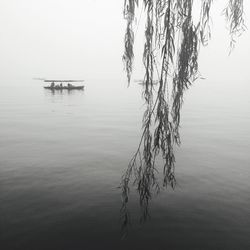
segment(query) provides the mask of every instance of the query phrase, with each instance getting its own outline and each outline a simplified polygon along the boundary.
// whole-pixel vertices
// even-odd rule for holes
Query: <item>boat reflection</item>
[[[82,93],[84,92],[83,89],[45,89],[46,94],[47,93],[50,93],[52,95],[74,95],[78,93]]]

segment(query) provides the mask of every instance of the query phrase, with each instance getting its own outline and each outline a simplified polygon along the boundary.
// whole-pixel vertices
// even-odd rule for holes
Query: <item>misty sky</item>
[[[123,0],[21,0],[0,0],[0,65],[2,78],[17,77],[46,77],[67,77],[89,79],[93,78],[104,79],[118,79],[125,76],[121,59],[123,51],[123,40],[125,25],[122,14]],[[249,72],[250,36],[248,31],[238,40],[235,51],[229,58],[229,39],[228,32],[225,27],[225,20],[220,14],[227,1],[219,0],[213,7],[212,39],[209,46],[201,51],[200,69],[203,75],[212,79],[218,78],[228,80],[235,79],[250,80]],[[143,24],[141,24],[139,34],[135,43],[136,49],[142,47]],[[136,72],[134,78],[140,77],[142,68],[141,57],[135,63]],[[250,6],[249,1],[245,1],[245,17],[250,15]],[[248,27],[250,23],[247,18],[246,23]]]

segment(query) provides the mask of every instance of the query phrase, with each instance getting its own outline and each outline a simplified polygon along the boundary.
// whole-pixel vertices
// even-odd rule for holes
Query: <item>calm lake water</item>
[[[27,79],[7,81],[1,84],[0,101],[0,239],[2,250],[65,249],[184,249],[250,249],[250,93],[249,82],[229,83],[202,81],[196,83],[187,93],[182,114],[182,145],[176,152],[176,174],[178,185],[175,190],[168,189],[153,198],[150,207],[151,219],[141,226],[139,222],[140,211],[137,196],[133,191],[129,203],[132,221],[128,236],[121,240],[119,213],[121,203],[119,185],[121,176],[138,144],[140,133],[143,104],[141,98],[141,86],[134,83],[128,89],[124,81],[92,80],[85,81],[85,91],[57,92],[53,93],[43,89],[39,81]]]

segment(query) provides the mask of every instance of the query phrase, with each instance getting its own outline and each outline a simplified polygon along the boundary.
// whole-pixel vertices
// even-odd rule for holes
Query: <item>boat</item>
[[[134,80],[134,82],[136,82],[140,85],[145,86],[146,84],[147,83],[143,80]],[[152,80],[152,84],[155,85],[156,85],[160,82],[157,80]]]
[[[42,81],[47,80],[45,78],[35,77],[34,76],[33,80],[40,80]]]
[[[55,90],[82,90],[84,89],[84,85],[77,86],[70,84],[73,82],[82,82],[85,80],[44,80],[44,82],[49,82],[50,84],[50,86],[46,86],[43,88],[47,89],[52,90],[54,91]],[[63,83],[67,83],[67,85],[63,85]],[[60,84],[54,84],[57,83],[60,82]]]
[[[83,90],[84,88],[84,86],[76,86],[70,85],[72,86],[57,86],[51,87],[52,86],[47,86],[43,87],[46,89],[55,90]]]

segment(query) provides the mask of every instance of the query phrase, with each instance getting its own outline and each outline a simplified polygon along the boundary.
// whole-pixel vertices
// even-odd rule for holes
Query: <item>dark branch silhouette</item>
[[[160,192],[160,185],[157,176],[159,167],[156,163],[157,156],[161,156],[164,162],[163,169],[163,187],[170,185],[173,189],[176,186],[174,146],[181,143],[179,131],[181,117],[180,113],[185,92],[199,76],[198,63],[199,48],[206,45],[211,36],[210,24],[210,12],[213,0],[204,0],[200,1],[200,15],[198,23],[194,23],[193,16],[194,0],[124,0],[124,17],[127,22],[127,26],[125,34],[125,51],[123,57],[128,80],[130,83],[133,66],[134,52],[133,53],[134,37],[134,23],[136,16],[136,11],[141,5],[145,14],[145,40],[143,56],[143,61],[145,72],[143,87],[143,95],[146,105],[146,109],[143,116],[142,125],[142,135],[137,149],[121,179],[122,200],[121,217],[124,229],[129,223],[130,217],[128,211],[128,206],[130,183],[134,185],[138,191],[140,204],[142,211],[141,221],[145,221],[149,215],[149,202],[154,192]],[[245,28],[243,16],[243,0],[230,0],[224,11],[225,16],[229,23],[229,28],[231,39],[230,47],[233,48],[236,35],[242,32]],[[155,92],[155,77],[159,83]]]

